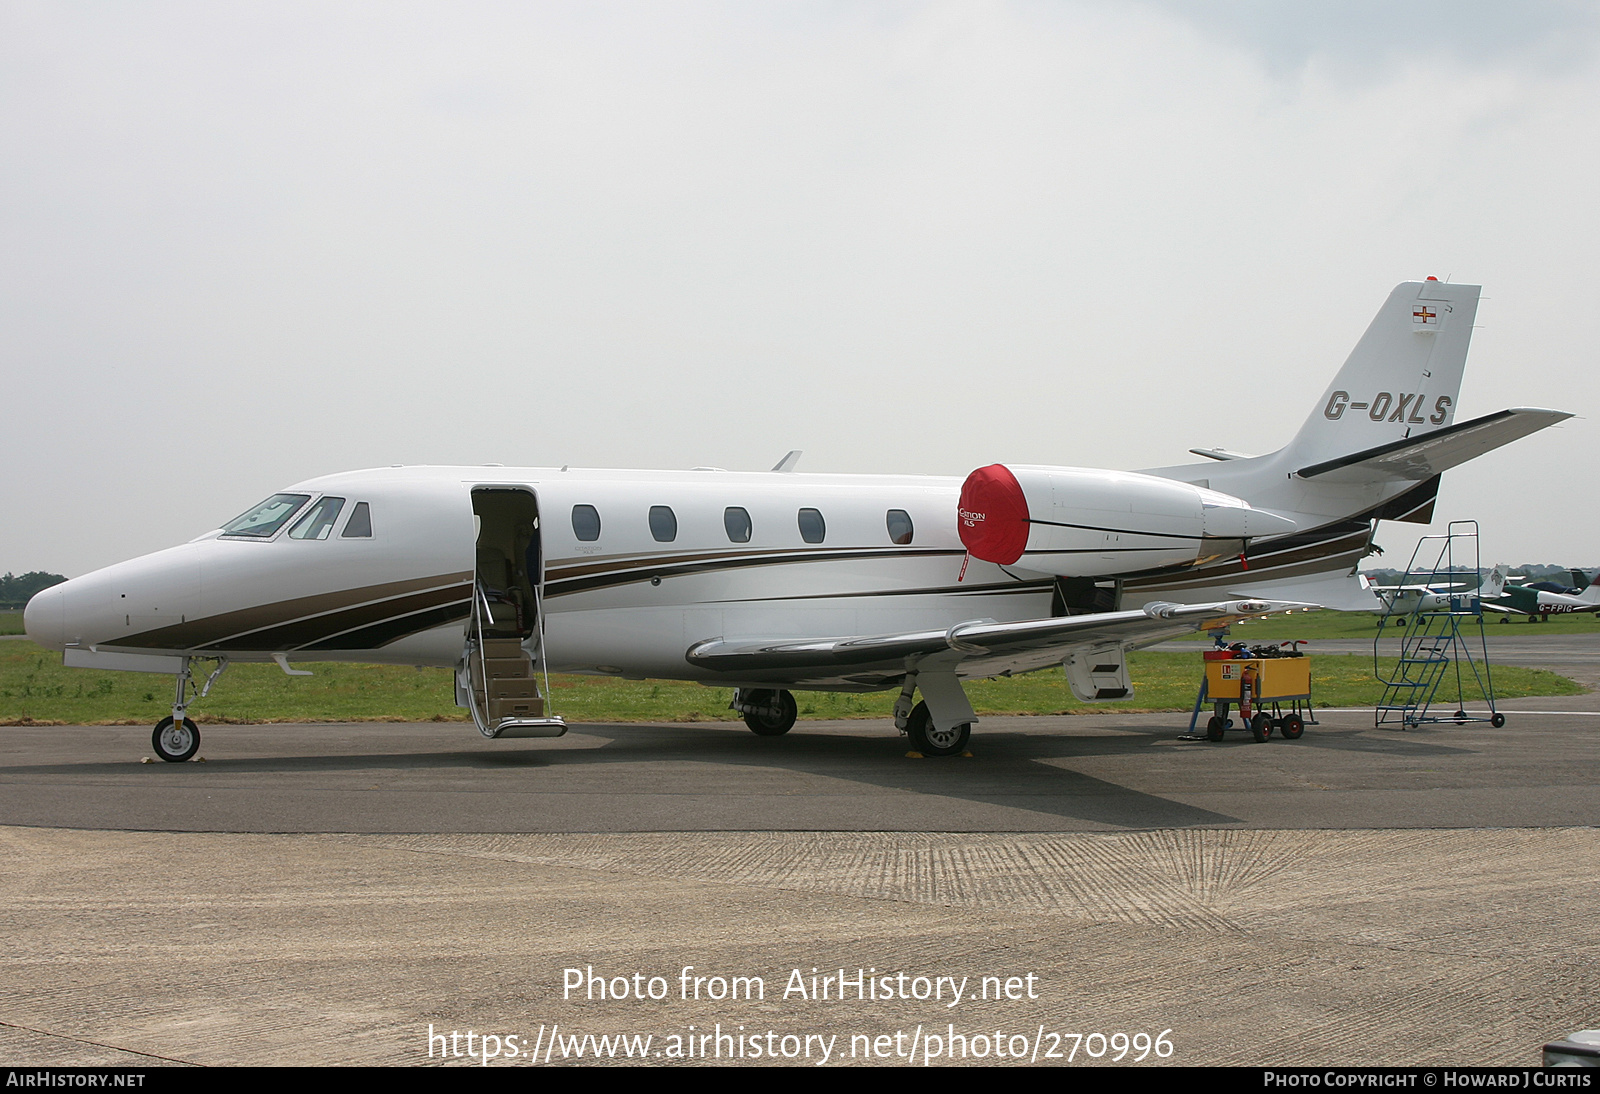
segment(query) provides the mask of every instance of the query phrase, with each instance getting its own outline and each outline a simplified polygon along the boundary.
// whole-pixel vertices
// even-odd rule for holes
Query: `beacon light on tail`
[[[1068,577],[1105,576],[1129,570],[1182,566],[1240,553],[1249,538],[1284,535],[1295,530],[1295,521],[1253,508],[1241,499],[1183,482],[1139,473],[1059,467],[994,464],[972,472],[963,485],[958,506],[958,528],[963,544],[975,559]]]

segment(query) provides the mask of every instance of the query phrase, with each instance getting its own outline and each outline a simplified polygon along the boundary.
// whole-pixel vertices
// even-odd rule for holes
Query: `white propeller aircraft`
[[[1503,568],[1497,566],[1486,575],[1472,579],[1457,572],[1458,580],[1443,580],[1434,582],[1383,586],[1372,584],[1364,574],[1357,575],[1361,587],[1373,595],[1375,602],[1366,604],[1365,610],[1381,615],[1400,617],[1422,613],[1467,610],[1468,605],[1477,602],[1485,608],[1489,607],[1488,601],[1501,597],[1506,587]]]
[[[899,692],[894,721],[924,754],[960,753],[976,720],[961,681],[1064,664],[1071,690],[1084,701],[1130,696],[1125,650],[1271,612],[1365,597],[1352,576],[1379,519],[1429,522],[1441,471],[1571,416],[1554,410],[1512,409],[1456,424],[1454,411],[1480,289],[1430,280],[1397,286],[1295,437],[1281,450],[1252,458],[1219,449],[1194,450],[1211,462],[1135,472],[994,464],[961,478],[793,473],[794,453],[771,472],[585,470],[490,467],[395,467],[332,475],[289,486],[222,527],[185,544],[81,576],[35,595],[25,612],[27,634],[77,666],[176,674],[176,702],[153,734],[157,753],[174,763],[194,756],[200,734],[186,714],[199,662],[214,664],[202,696],[230,661],[321,661],[357,661],[454,667],[458,698],[486,737],[558,736],[566,725],[543,707],[550,671],[689,680],[735,688],[733,705],[757,734],[784,734],[796,719],[791,689]]]

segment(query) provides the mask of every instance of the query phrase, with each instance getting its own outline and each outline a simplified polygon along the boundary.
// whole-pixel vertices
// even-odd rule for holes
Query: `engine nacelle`
[[[1137,473],[1075,468],[994,464],[971,472],[963,486],[958,509],[958,531],[967,550],[980,560],[1066,577],[1090,577],[1185,565],[1241,553],[1248,538],[1291,533],[1296,527],[1294,521],[1255,509],[1241,499],[1179,481]]]

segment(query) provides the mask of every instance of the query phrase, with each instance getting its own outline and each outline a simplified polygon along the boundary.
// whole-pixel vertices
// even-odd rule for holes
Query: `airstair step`
[[[540,693],[537,681],[531,678],[502,679],[491,681],[488,698],[495,699],[522,699],[539,697]]]
[[[542,699],[535,697],[520,697],[518,698],[491,698],[488,702],[488,715],[491,723],[509,719],[539,718],[544,715],[544,704]]]
[[[522,658],[526,655],[522,646],[522,640],[517,638],[484,638],[483,643],[483,653],[485,657],[493,659]]]
[[[565,723],[558,715],[546,717],[521,719],[502,722],[495,727],[491,737],[496,738],[546,738],[563,736],[568,729]]]
[[[482,666],[486,676],[490,680],[526,678],[533,674],[532,660],[524,656],[517,658],[497,658],[487,657],[482,660]]]

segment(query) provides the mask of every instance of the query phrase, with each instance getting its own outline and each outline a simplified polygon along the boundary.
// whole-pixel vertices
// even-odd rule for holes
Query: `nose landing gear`
[[[170,716],[163,719],[155,726],[152,741],[155,752],[164,761],[178,763],[191,759],[198,751],[201,736],[194,722],[186,717],[177,722]]]
[[[181,669],[177,676],[176,693],[171,715],[156,723],[152,737],[153,749],[162,760],[172,763],[181,763],[189,760],[199,751],[200,733],[195,723],[185,715],[194,683],[190,657],[184,656],[181,662]],[[194,698],[198,699],[207,695],[228,664],[227,657],[217,658],[216,668],[210,673]]]

